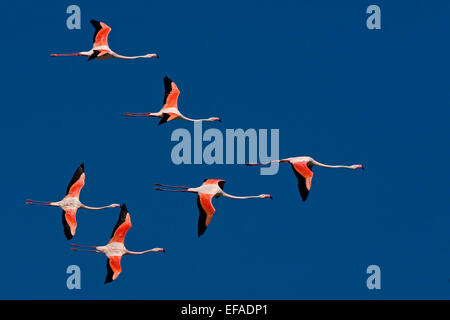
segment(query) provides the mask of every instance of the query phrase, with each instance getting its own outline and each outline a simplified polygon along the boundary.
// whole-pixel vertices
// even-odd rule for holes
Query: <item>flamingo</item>
[[[189,121],[193,122],[212,121],[217,121],[221,122],[221,119],[217,117],[212,117],[205,119],[192,119],[188,118],[181,114],[178,109],[177,102],[180,91],[174,82],[169,78],[165,75],[164,81],[165,91],[165,95],[162,109],[156,113],[125,113],[125,116],[134,117],[156,117],[161,119],[158,125],[161,125],[169,121],[180,119]]]
[[[198,227],[198,237],[203,235],[210,223],[215,211],[215,209],[212,204],[212,199],[222,196],[233,199],[249,199],[254,198],[261,199],[268,198],[272,199],[272,196],[268,194],[263,194],[256,196],[235,196],[228,194],[223,191],[225,182],[225,180],[217,179],[205,179],[202,185],[196,188],[192,188],[181,186],[174,186],[158,184],[154,184],[159,187],[154,188],[159,191],[178,192],[198,193],[197,204],[200,215],[199,214]],[[162,189],[161,187],[170,188],[179,190]]]
[[[307,200],[310,190],[313,176],[312,167],[315,165],[322,167],[331,168],[345,168],[354,170],[356,169],[360,169],[364,170],[364,167],[360,164],[356,164],[348,166],[342,165],[328,165],[320,163],[312,158],[308,156],[303,156],[299,157],[293,157],[279,160],[275,160],[265,163],[247,163],[246,165],[250,166],[265,165],[272,163],[290,163],[297,178],[298,182],[298,187],[303,203]]]
[[[78,209],[97,210],[120,207],[120,204],[113,204],[102,207],[92,207],[82,204],[79,199],[80,192],[85,183],[85,173],[84,162],[77,169],[72,178],[67,188],[65,197],[61,201],[55,202],[46,202],[42,201],[26,200],[26,204],[33,205],[41,205],[59,207],[63,209],[62,220],[65,235],[68,240],[72,239],[75,234],[77,226],[76,215]]]
[[[108,257],[106,266],[107,270],[106,278],[104,283],[106,284],[116,280],[121,272],[121,258],[125,255],[140,255],[151,252],[167,252],[162,248],[156,248],[139,252],[127,250],[124,244],[125,236],[132,225],[130,215],[125,204],[122,204],[118,221],[115,226],[112,233],[111,238],[107,245],[103,246],[82,246],[75,244],[71,245],[77,248],[71,248],[71,250],[77,251],[101,253],[105,254]],[[88,249],[78,249],[80,248],[90,248]]]
[[[95,27],[94,40],[94,44],[92,49],[88,51],[69,54],[51,54],[52,57],[80,56],[89,56],[88,61],[93,59],[104,60],[111,58],[125,59],[130,60],[130,59],[147,58],[156,58],[160,59],[158,55],[154,53],[141,56],[123,56],[116,53],[109,48],[108,41],[108,36],[111,30],[109,26],[104,23],[94,20],[90,20],[91,24]]]

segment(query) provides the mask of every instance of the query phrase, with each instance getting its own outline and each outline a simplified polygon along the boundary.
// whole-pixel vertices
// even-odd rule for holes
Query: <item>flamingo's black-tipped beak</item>
[[[363,166],[360,167],[362,168],[360,169],[365,170],[365,167]]]

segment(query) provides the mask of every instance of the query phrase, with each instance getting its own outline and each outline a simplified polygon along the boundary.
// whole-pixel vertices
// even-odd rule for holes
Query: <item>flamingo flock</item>
[[[76,216],[78,209],[95,210],[121,207],[118,221],[114,227],[109,243],[103,246],[84,246],[72,244],[71,250],[75,251],[101,253],[106,254],[107,260],[106,266],[107,274],[104,283],[110,283],[117,279],[122,270],[121,265],[121,258],[125,255],[139,255],[150,253],[165,252],[164,248],[156,248],[138,252],[128,250],[125,246],[124,242],[126,234],[131,227],[131,217],[126,205],[112,204],[101,207],[93,207],[84,205],[80,200],[80,193],[85,183],[85,167],[82,163],[75,172],[67,188],[64,198],[56,202],[26,200],[26,204],[33,205],[58,207],[63,210],[62,219],[64,234],[67,240],[71,240],[75,235],[77,227]],[[224,192],[225,179],[205,179],[199,187],[176,186],[156,184],[156,191],[188,193],[197,193],[197,206],[199,213],[197,236],[201,237],[209,226],[215,213],[215,209],[212,203],[212,199],[222,197],[241,200],[248,199],[274,199],[268,194],[263,194],[252,196],[235,196]],[[290,163],[298,182],[298,188],[302,201],[306,201],[310,192],[313,175],[312,167],[316,166],[328,168],[365,169],[361,164],[348,165],[329,165],[323,164],[308,156],[301,156],[275,160],[265,163],[248,163],[247,166],[254,166],[267,165],[271,163]],[[164,81],[165,94],[162,108],[159,112],[151,113],[124,113],[128,117],[153,117],[160,118],[159,125],[175,120],[184,120],[194,122],[211,121],[209,122],[221,121],[220,117],[211,117],[203,119],[192,119],[185,116],[178,110],[178,99],[180,92],[177,86],[169,77],[165,76]],[[88,51],[69,54],[51,54],[52,57],[79,56],[87,56],[89,61],[94,59],[103,60],[114,58],[129,60],[143,58],[159,58],[157,54],[153,53],[140,56],[122,56],[111,50],[108,44],[108,38],[111,28],[103,22],[91,20],[91,24],[95,28],[93,48]]]

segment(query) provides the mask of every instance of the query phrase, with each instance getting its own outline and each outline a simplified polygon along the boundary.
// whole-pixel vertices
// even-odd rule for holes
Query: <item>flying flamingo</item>
[[[331,168],[335,168],[360,169],[365,169],[361,164],[357,164],[349,166],[341,165],[326,165],[318,162],[312,158],[307,156],[303,156],[301,157],[294,157],[278,160],[271,161],[267,163],[260,163],[250,164],[252,163],[245,164],[249,166],[266,165],[272,163],[290,163],[297,178],[298,182],[298,187],[302,200],[306,201],[310,191],[313,176],[312,167],[315,165],[322,167]]]
[[[154,184],[160,187],[154,188],[159,191],[198,193],[197,204],[200,215],[199,214],[198,227],[198,237],[200,237],[206,230],[215,212],[215,209],[212,204],[212,199],[222,196],[233,199],[245,199],[258,198],[256,199],[273,198],[268,194],[263,194],[256,196],[247,196],[241,197],[228,194],[223,191],[225,182],[225,180],[217,179],[206,179],[200,187],[192,188],[181,186],[171,186],[159,184]],[[182,189],[180,190],[173,190],[158,188],[163,187],[177,189]]]
[[[125,116],[134,117],[156,117],[161,119],[158,125],[160,125],[173,120],[180,119],[189,121],[193,122],[212,121],[217,121],[221,122],[221,119],[217,117],[212,117],[205,119],[192,119],[188,118],[181,114],[178,109],[177,102],[180,91],[172,80],[165,76],[164,81],[165,91],[165,95],[163,104],[163,108],[157,113],[125,113]]]
[[[115,226],[112,233],[111,238],[107,245],[103,246],[83,246],[72,244],[73,246],[81,248],[89,248],[89,250],[73,248],[70,250],[87,252],[104,253],[107,257],[107,274],[104,284],[114,281],[118,277],[121,272],[121,259],[123,255],[139,255],[151,252],[165,252],[164,248],[156,248],[140,252],[136,252],[127,250],[124,244],[124,240],[127,232],[132,227],[130,215],[125,204],[122,204],[118,221]]]
[[[42,201],[26,200],[26,204],[33,205],[42,205],[59,207],[63,209],[62,220],[65,235],[68,240],[72,239],[75,233],[77,227],[76,214],[78,209],[98,210],[120,207],[120,204],[112,204],[108,206],[100,207],[90,207],[81,203],[79,199],[80,192],[85,183],[85,173],[84,164],[81,164],[76,171],[71,180],[67,188],[66,195],[61,201],[55,202],[46,202]]]
[[[111,58],[125,59],[152,58],[160,58],[156,53],[148,54],[141,56],[123,56],[118,54],[114,52],[109,48],[108,41],[108,36],[111,30],[111,28],[104,23],[94,20],[90,20],[91,24],[94,26],[95,30],[94,39],[94,43],[93,48],[89,51],[81,52],[70,54],[50,54],[54,57],[75,56],[89,56],[88,61],[93,59],[104,60]]]

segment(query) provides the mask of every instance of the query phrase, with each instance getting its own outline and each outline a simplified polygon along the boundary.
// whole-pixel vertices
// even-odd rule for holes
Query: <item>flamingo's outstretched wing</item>
[[[111,238],[109,243],[115,242],[119,242],[123,243],[125,238],[126,234],[131,227],[132,226],[131,221],[130,215],[125,204],[121,205],[121,210],[118,221],[115,226],[112,233]]]
[[[214,195],[212,194],[198,193],[197,201],[197,205],[199,210],[198,231],[198,237],[200,237],[206,230],[210,223],[213,216],[215,212],[215,210],[212,204],[212,199]]]
[[[77,210],[78,209],[67,209],[67,208],[63,210],[62,215],[62,221],[64,229],[64,233],[67,239],[67,240],[71,240],[75,234],[77,226],[76,216]]]
[[[163,109],[172,108],[178,108],[177,105],[177,100],[180,93],[180,91],[172,80],[166,76],[165,76],[164,80],[165,92],[164,102],[163,105]]]
[[[85,183],[85,172],[84,163],[82,163],[77,169],[68,185],[66,192],[66,196],[78,198],[81,190],[83,187]]]
[[[304,161],[302,162],[296,162],[292,163],[292,167],[298,181],[298,187],[302,200],[302,201],[306,201],[308,197],[310,191],[312,179],[313,177],[313,173],[311,169],[308,165],[308,162]]]
[[[96,48],[102,46],[108,46],[108,36],[111,30],[111,28],[104,23],[94,20],[90,20],[91,23],[95,29],[94,37],[93,40],[94,44],[94,48]]]
[[[106,278],[104,283],[106,284],[111,282],[115,280],[119,275],[121,272],[121,263],[120,265],[121,260],[121,256],[108,256],[107,263],[106,262],[107,273]]]

